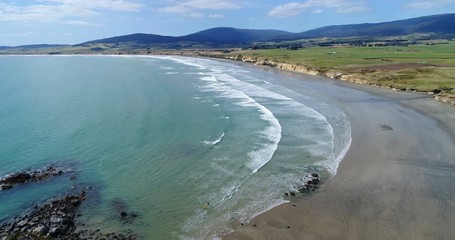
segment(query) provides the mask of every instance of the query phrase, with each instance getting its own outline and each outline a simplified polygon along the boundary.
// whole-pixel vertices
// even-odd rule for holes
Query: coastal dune
[[[224,239],[384,239],[455,239],[455,137],[455,111],[451,106],[437,102],[423,94],[400,93],[310,76],[302,76],[307,80],[285,83],[297,91],[301,91],[303,85],[323,97],[343,110],[351,122],[352,132],[352,145],[340,165],[336,176],[329,180],[314,194],[279,206],[256,217],[251,221],[225,237]]]

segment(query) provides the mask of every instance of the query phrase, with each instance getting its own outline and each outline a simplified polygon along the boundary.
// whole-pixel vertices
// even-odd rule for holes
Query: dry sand
[[[334,104],[344,111],[351,122],[352,132],[352,145],[339,167],[337,175],[323,184],[320,190],[307,198],[279,206],[258,216],[226,237],[227,240],[234,239],[364,239],[372,240],[377,239],[455,239],[455,108],[435,101],[428,96],[419,94],[401,93],[309,76],[304,76],[306,80],[298,82],[284,81],[284,85],[297,91],[306,91],[324,97],[329,103]]]

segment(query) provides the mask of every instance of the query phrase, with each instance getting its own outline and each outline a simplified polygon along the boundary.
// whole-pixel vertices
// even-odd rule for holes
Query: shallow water
[[[283,193],[294,187],[306,173],[317,171],[328,176],[334,174],[350,143],[350,125],[343,113],[336,108],[280,85],[274,74],[228,63],[201,59],[170,57],[47,56],[13,57],[0,57],[0,175],[32,167],[55,163],[70,168],[78,175],[76,182],[63,178],[44,183],[18,187],[12,191],[0,192],[0,218],[4,219],[30,206],[32,201],[42,201],[77,184],[89,184],[95,186],[97,195],[84,206],[81,219],[90,226],[107,231],[131,229],[143,238],[164,239],[189,239],[210,238],[229,231],[231,226],[239,221],[247,221],[256,214],[285,201]],[[117,201],[126,204],[129,210],[138,213],[139,217],[131,224],[121,225],[113,203]]]

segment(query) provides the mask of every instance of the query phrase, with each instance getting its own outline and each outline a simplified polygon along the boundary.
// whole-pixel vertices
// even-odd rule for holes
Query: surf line
[[[202,69],[208,70],[208,72],[199,73],[204,76],[199,79],[207,83],[203,91],[210,91],[218,93],[222,97],[241,100],[236,104],[245,107],[249,107],[257,109],[260,113],[260,118],[270,124],[261,133],[261,138],[268,142],[248,153],[249,160],[245,165],[252,170],[252,174],[256,173],[261,168],[267,164],[272,158],[277,148],[282,136],[282,127],[278,120],[270,110],[258,102],[241,90],[241,87],[248,88],[249,84],[234,77],[228,74],[226,69],[221,68],[213,61],[172,56],[164,58],[178,63]],[[219,144],[218,139],[210,143]],[[229,83],[236,85],[236,88],[232,87]],[[239,86],[238,86],[239,82],[242,86]],[[220,139],[221,142],[224,135]]]

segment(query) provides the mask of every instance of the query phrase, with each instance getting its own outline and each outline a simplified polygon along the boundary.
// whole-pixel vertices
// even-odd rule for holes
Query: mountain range
[[[155,47],[159,46],[169,48],[195,47],[202,46],[206,48],[242,46],[256,42],[268,42],[291,41],[303,39],[321,38],[325,37],[338,38],[353,37],[366,38],[383,37],[402,36],[414,34],[427,34],[434,37],[455,37],[455,13],[448,14],[434,15],[403,20],[379,23],[370,23],[328,26],[310,30],[299,33],[295,33],[277,30],[261,30],[229,28],[225,27],[215,28],[205,30],[188,35],[175,37],[141,33],[113,37],[89,41],[74,46],[84,46],[96,44],[105,44],[126,45],[136,47]],[[20,46],[23,48],[35,48],[49,46],[50,45],[38,45]],[[0,47],[4,49],[8,47]]]
[[[175,37],[164,36],[149,34],[134,34],[101,39],[87,42],[83,44],[106,43],[124,44],[128,43],[144,45],[163,44],[180,44],[184,43],[201,44],[213,47],[247,44],[255,42],[280,41],[284,40],[289,41],[304,39],[328,37],[381,37],[400,36],[414,34],[431,34],[440,36],[455,35],[455,14],[442,14],[388,22],[327,26],[299,33],[294,33],[276,30],[259,30],[228,28],[214,28],[183,36]]]

